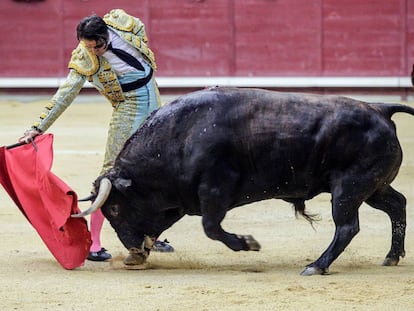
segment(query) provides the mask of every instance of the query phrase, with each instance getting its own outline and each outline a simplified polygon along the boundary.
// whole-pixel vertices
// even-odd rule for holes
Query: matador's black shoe
[[[157,240],[155,241],[153,246],[151,250],[155,252],[174,252],[174,248],[170,245],[168,240],[166,239],[163,241]]]
[[[89,252],[89,254],[87,257],[88,260],[93,261],[106,261],[112,259],[112,258],[111,254],[107,253],[107,251],[105,248],[101,248],[101,250],[97,252]]]

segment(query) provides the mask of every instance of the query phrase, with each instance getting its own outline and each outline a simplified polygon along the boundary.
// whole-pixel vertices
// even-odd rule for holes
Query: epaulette
[[[81,74],[86,76],[90,76],[94,74],[98,71],[99,67],[99,61],[97,56],[89,52],[88,50],[82,42],[80,42],[76,49],[73,50],[71,58],[68,65],[68,69],[73,69]]]
[[[134,30],[135,23],[134,18],[130,15],[127,14],[124,10],[120,9],[113,9],[108,13],[104,15],[103,19],[107,25],[109,25],[114,28],[120,30],[130,32]]]

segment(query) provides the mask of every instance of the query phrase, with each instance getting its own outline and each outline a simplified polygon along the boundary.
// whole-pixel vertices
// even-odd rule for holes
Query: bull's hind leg
[[[405,197],[390,186],[386,186],[385,188],[375,192],[366,202],[366,203],[375,208],[383,211],[390,217],[392,229],[392,239],[391,248],[382,264],[386,266],[397,265],[400,258],[405,256],[404,244],[406,227],[406,201]]]
[[[310,264],[302,271],[301,275],[307,275],[326,274],[330,265],[344,250],[354,237],[359,231],[359,219],[358,210],[363,201],[361,197],[361,192],[356,193],[352,189],[358,189],[359,187],[350,182],[343,180],[339,181],[332,192],[332,213],[334,222],[336,227],[334,237],[328,248],[325,251],[316,261]]]

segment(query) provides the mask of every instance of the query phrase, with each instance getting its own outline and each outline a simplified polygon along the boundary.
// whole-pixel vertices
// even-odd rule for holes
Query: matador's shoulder
[[[135,33],[136,34],[142,31],[142,29],[144,26],[142,22],[137,18],[128,14],[122,9],[113,9],[102,18],[106,24],[118,30]]]
[[[94,74],[98,71],[99,67],[99,61],[97,56],[88,51],[88,50],[83,43],[84,42],[80,42],[78,46],[72,51],[72,55],[67,68],[73,69],[81,74],[86,76],[90,76]]]

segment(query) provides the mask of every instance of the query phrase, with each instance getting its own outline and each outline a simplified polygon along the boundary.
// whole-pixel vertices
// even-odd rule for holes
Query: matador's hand
[[[24,133],[24,136],[20,137],[18,141],[28,143],[33,141],[34,137],[35,137],[42,134],[42,132],[40,130],[34,129],[33,128],[28,130]]]

